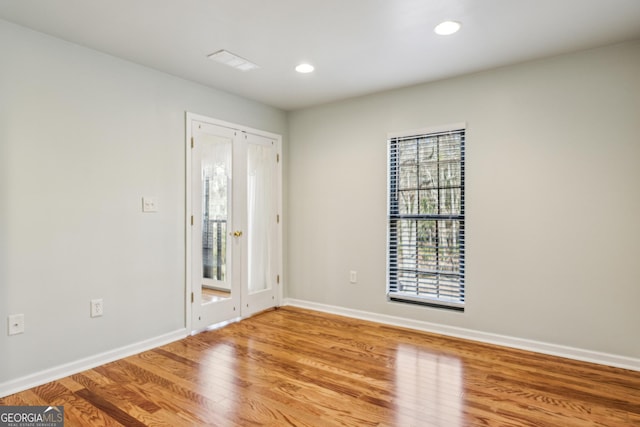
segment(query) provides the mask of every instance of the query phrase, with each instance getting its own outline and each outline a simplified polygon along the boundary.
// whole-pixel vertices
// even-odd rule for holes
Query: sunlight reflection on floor
[[[420,415],[421,421],[431,425],[440,425],[450,427],[462,426],[464,422],[464,408],[463,367],[461,362],[458,358],[434,353],[406,344],[399,344],[396,355],[395,377],[396,396],[395,403],[397,410],[396,425],[403,426],[415,425],[416,419],[415,408],[420,407],[424,410]]]

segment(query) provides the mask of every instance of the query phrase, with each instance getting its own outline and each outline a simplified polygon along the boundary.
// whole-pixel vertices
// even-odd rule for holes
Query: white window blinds
[[[388,286],[388,296],[390,300],[463,309],[465,300],[464,269],[465,261],[464,238],[465,223],[464,218],[465,127],[458,126],[445,131],[429,132],[391,137],[388,142],[389,148]]]

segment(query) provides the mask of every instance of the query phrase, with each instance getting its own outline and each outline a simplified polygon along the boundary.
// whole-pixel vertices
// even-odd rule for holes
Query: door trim
[[[283,290],[284,286],[283,273],[283,244],[282,179],[282,136],[277,134],[252,128],[246,126],[228,122],[193,113],[186,111],[185,116],[185,236],[185,314],[184,320],[187,331],[194,333],[192,322],[192,311],[191,294],[196,291],[192,288],[192,274],[191,270],[192,255],[191,218],[193,214],[191,209],[192,201],[192,186],[191,182],[192,164],[191,156],[192,124],[196,121],[218,126],[229,128],[250,134],[266,137],[276,141],[279,158],[279,166],[277,170],[277,188],[279,189],[276,202],[280,220],[278,225],[276,237],[277,241],[276,246],[277,267],[279,280],[275,294],[276,296],[275,307],[279,306],[283,300]]]

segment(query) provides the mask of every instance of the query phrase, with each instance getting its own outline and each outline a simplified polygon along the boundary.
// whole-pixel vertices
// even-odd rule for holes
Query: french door
[[[190,176],[190,223],[188,227],[190,246],[187,258],[191,258],[189,271],[190,293],[191,330],[198,330],[214,324],[240,317],[246,317],[278,304],[281,261],[280,190],[281,186],[279,157],[280,141],[279,136],[244,128],[188,114],[188,149]]]

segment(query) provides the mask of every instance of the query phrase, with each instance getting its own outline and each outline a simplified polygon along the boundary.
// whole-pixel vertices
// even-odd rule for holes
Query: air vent
[[[261,68],[256,64],[251,62],[243,58],[225,50],[221,50],[208,55],[209,58],[226,65],[241,71],[248,71]]]

